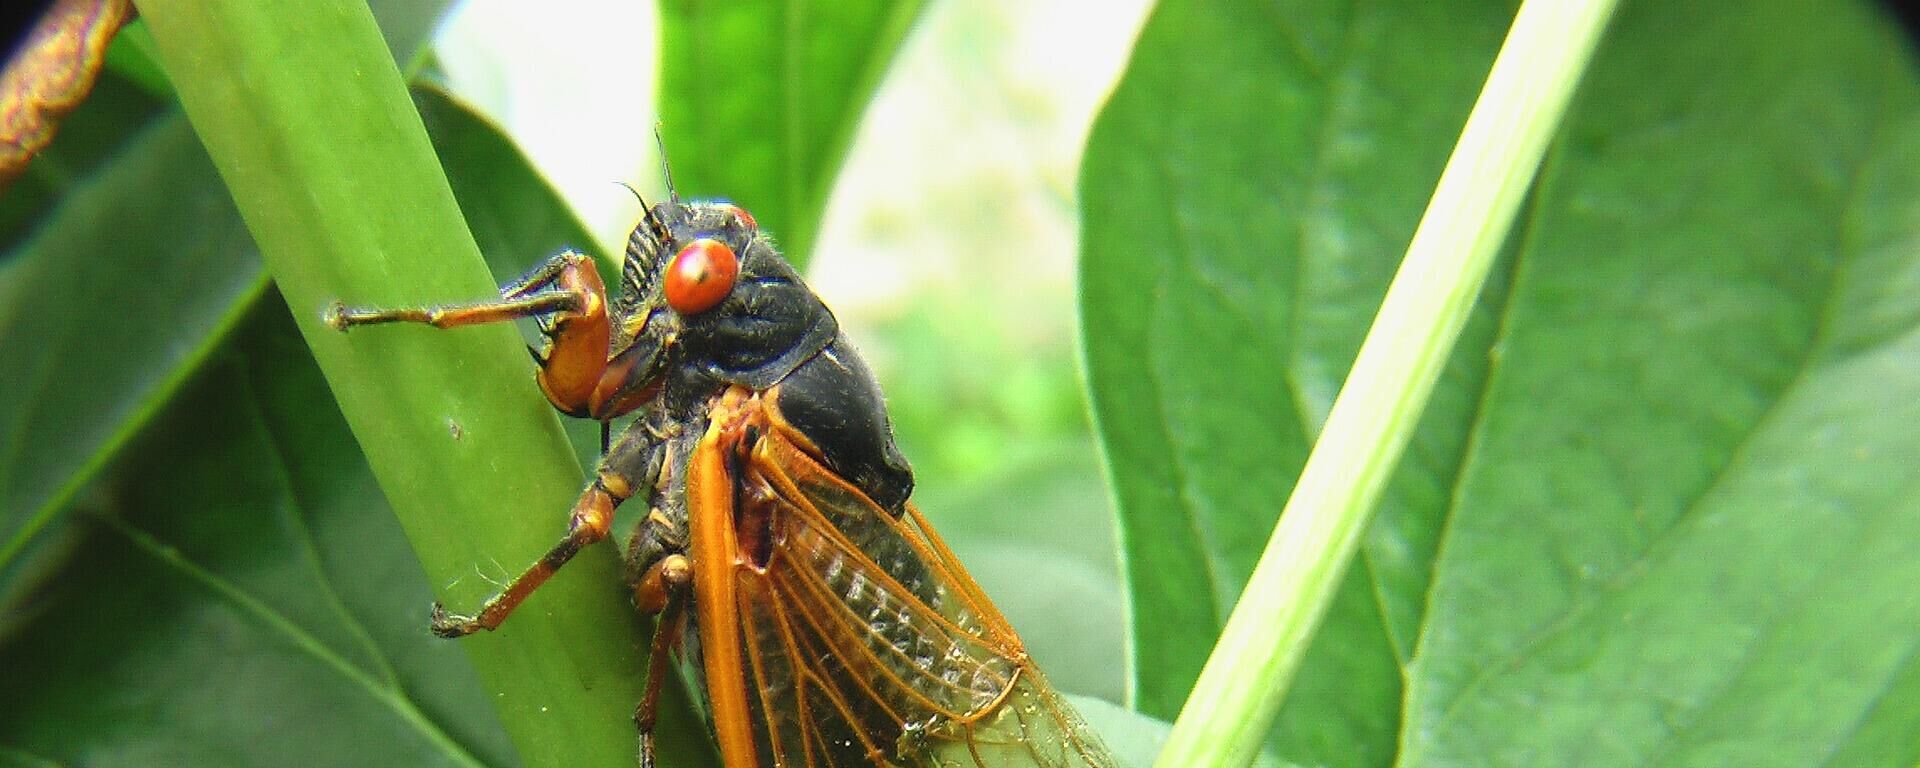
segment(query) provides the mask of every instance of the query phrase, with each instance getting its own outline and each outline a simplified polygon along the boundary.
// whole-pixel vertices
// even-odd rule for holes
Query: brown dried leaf
[[[26,39],[19,52],[0,74],[0,192],[4,189],[52,139],[62,118],[78,106],[92,89],[113,36],[130,16],[130,0],[56,0]]]

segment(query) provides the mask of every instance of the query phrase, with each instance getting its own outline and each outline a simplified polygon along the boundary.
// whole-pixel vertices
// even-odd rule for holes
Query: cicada
[[[470,616],[433,609],[432,630],[447,638],[495,628],[582,548],[609,537],[616,507],[635,498],[648,505],[624,552],[636,609],[658,616],[645,692],[638,714],[641,765],[652,766],[654,710],[669,655],[691,668],[705,696],[711,727],[727,768],[846,766],[1106,767],[1117,765],[1098,738],[1036,668],[1013,629],[912,503],[913,473],[895,443],[880,388],[833,316],[744,209],[726,202],[682,202],[669,181],[669,202],[648,206],[628,239],[618,293],[611,298],[591,258],[571,250],[555,254],[486,302],[397,309],[329,307],[325,317],[334,328],[412,321],[444,328],[533,317],[543,337],[535,352],[538,385],[559,412],[606,423],[631,414],[635,419],[604,450],[558,544]]]

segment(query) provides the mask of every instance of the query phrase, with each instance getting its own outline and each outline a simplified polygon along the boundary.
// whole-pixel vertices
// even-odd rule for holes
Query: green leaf
[[[671,0],[661,3],[662,47],[661,126],[678,191],[684,198],[729,198],[750,211],[761,226],[779,238],[784,254],[798,266],[807,262],[830,192],[867,101],[921,9],[920,0],[859,0],[835,3],[794,4],[771,0],[719,3]]]
[[[1920,440],[1914,433],[1920,280],[1915,218],[1920,122],[1912,57],[1868,4],[1629,5],[1614,24],[1508,251],[1508,273],[1489,286],[1284,710],[1273,744],[1284,758],[1316,764],[1698,764],[1703,765],[1912,764],[1920,710],[1911,585],[1920,574],[1920,488],[1907,480]],[[1162,3],[1090,142],[1083,178],[1083,311],[1091,389],[1119,503],[1134,604],[1138,703],[1150,713],[1176,709],[1293,481],[1512,14],[1506,4],[1373,4],[1276,10]]]
[[[1471,453],[1458,485],[1410,686],[1403,764],[1536,763],[1566,754],[1597,764],[1757,765],[1911,764],[1920,756],[1915,583],[1920,583],[1920,494],[1912,463],[1920,450],[1920,255],[1920,91],[1912,50],[1873,5],[1772,3],[1719,7],[1640,3],[1624,9],[1567,124],[1561,152],[1542,177],[1532,225],[1523,244]],[[1513,727],[1518,707],[1529,712],[1527,728]]]
[[[461,650],[423,631],[429,587],[289,318],[275,300],[248,314],[245,331],[128,448],[81,518],[86,557],[74,558],[29,607],[34,617],[0,652],[0,676],[33,695],[33,705],[0,718],[0,751],[32,754],[54,763],[98,766],[282,764],[292,754],[304,765],[508,766],[518,764]]]
[[[1167,718],[1177,713],[1274,522],[1365,331],[1511,15],[1505,4],[1371,4],[1336,14],[1163,2],[1148,23],[1121,84],[1093,130],[1083,168],[1082,311],[1091,396],[1116,496],[1132,594],[1136,707]],[[1275,733],[1282,756],[1305,763],[1373,765],[1391,762],[1398,724],[1400,665],[1410,653],[1439,524],[1435,502],[1443,502],[1461,451],[1482,352],[1458,355],[1384,501],[1367,543],[1308,658]],[[1461,348],[1483,350],[1490,323],[1483,317],[1469,326]]]
[[[175,391],[265,285],[245,230],[186,121],[177,115],[161,121],[66,199],[24,247],[0,293],[0,393],[0,493],[0,568],[9,567],[31,538],[53,521],[115,450]]]

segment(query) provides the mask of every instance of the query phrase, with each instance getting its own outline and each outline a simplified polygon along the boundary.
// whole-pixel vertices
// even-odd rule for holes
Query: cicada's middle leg
[[[588,486],[573,508],[565,536],[543,556],[482,605],[479,611],[471,615],[451,615],[437,601],[432,607],[430,629],[437,635],[448,638],[461,637],[478,631],[497,629],[520,604],[585,547],[605,539],[612,524],[615,509],[626,497],[623,482],[603,471]]]
[[[520,603],[576,555],[580,549],[607,538],[616,507],[637,493],[650,493],[660,479],[666,448],[661,432],[643,427],[630,429],[601,457],[594,475],[572,510],[565,537],[472,615],[448,615],[438,603],[433,608],[431,630],[442,637],[459,637],[478,631],[496,629]],[[690,579],[669,579],[662,584],[677,594]]]
[[[611,323],[604,284],[591,257],[565,250],[543,262],[521,278],[502,287],[499,299],[465,304],[394,308],[350,307],[337,303],[327,309],[324,319],[334,329],[344,331],[355,326],[402,322],[421,323],[443,328],[507,321],[524,317],[536,317],[547,340],[544,348],[534,350],[540,387],[556,409],[573,417],[595,418],[595,393],[609,373]]]

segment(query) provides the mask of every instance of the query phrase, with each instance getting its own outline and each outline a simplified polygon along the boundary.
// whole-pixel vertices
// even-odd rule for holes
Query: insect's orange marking
[[[738,449],[734,409],[724,403],[714,408],[712,423],[691,457],[687,482],[690,534],[695,574],[697,621],[714,729],[724,764],[730,768],[758,768],[742,658],[741,628],[735,574],[739,564],[732,521],[733,481],[726,470],[724,452]]]
[[[567,254],[567,263],[556,281],[559,289],[578,298],[578,311],[558,312],[553,315],[552,343],[546,351],[546,358],[537,377],[540,387],[554,406],[563,412],[573,414],[585,413],[594,390],[606,366],[611,334],[603,282],[592,259],[582,254]]]
[[[634,599],[636,608],[647,615],[660,615],[667,607],[672,595],[692,579],[691,565],[684,555],[670,555],[653,563],[634,587]]]
[[[742,224],[749,229],[757,229],[757,222],[746,210],[736,205],[726,204],[724,207]]]
[[[743,632],[747,653],[746,657],[755,683],[754,689],[760,701],[762,713],[771,713],[777,711],[778,703],[769,696],[772,688],[768,680],[758,639],[754,632]],[[786,765],[786,759],[775,717],[765,715],[762,724],[766,730],[771,752],[777,765]],[[796,695],[796,708],[801,722],[805,722],[805,708],[803,699]],[[813,765],[813,760],[809,757],[806,764]],[[754,606],[745,606],[749,609]]]
[[[863,667],[880,667],[883,663],[862,648],[847,648],[835,642],[826,619],[815,613],[819,605],[839,602],[830,594],[823,594],[816,590],[810,595],[803,595],[788,584],[781,591],[783,603],[795,606],[801,616],[833,653],[841,659],[850,673],[856,673]],[[864,691],[868,698],[878,704],[886,716],[896,722],[904,722],[903,716],[885,700],[864,675],[853,674],[854,682]],[[862,655],[870,657],[872,663],[863,665],[853,663]],[[926,702],[929,707],[937,706],[930,702]],[[904,685],[900,687],[912,694]]]
[[[607,420],[626,414],[654,399],[663,384],[658,376],[643,386],[628,388],[635,376],[635,364],[645,356],[632,347],[623,353],[604,363],[604,368],[598,373],[584,402],[588,416],[597,420]]]
[[[878,523],[895,529],[933,571],[935,576],[962,587],[957,595],[995,634],[992,639],[1002,654],[1024,660],[1025,654],[1010,627],[962,570],[956,575],[951,554],[940,548],[947,559],[941,560],[912,529],[905,528],[890,515],[868,501],[868,513]],[[821,513],[786,472],[769,473],[768,481],[799,510],[815,518],[810,526],[879,581],[879,585],[895,594],[911,594],[848,538]],[[781,443],[778,448],[785,449],[776,454],[776,441],[762,441],[761,457],[773,466],[796,467],[818,479],[865,497],[804,455]],[[938,612],[926,611],[927,617],[956,635],[977,637],[973,631],[960,627]],[[926,608],[916,602],[912,605],[921,609]]]

